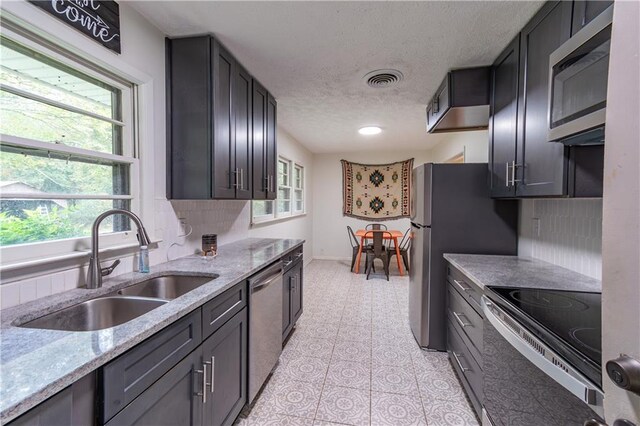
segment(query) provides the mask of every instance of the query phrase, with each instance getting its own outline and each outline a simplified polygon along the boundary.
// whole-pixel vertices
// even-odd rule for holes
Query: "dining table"
[[[395,248],[397,263],[400,275],[403,276],[404,272],[402,264],[400,250],[398,242],[398,238],[403,238],[403,233],[398,230],[379,230],[381,231],[360,229],[355,232],[356,237],[360,238],[360,244],[357,255],[355,269],[355,273],[359,273],[359,269],[362,251],[366,244],[366,239],[373,239],[373,232],[383,232],[383,239],[392,240]]]

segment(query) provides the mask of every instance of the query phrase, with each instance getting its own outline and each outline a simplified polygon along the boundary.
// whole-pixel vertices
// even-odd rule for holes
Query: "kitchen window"
[[[304,166],[283,157],[278,157],[277,196],[276,200],[252,201],[252,223],[259,223],[304,214],[305,212],[304,197]]]
[[[118,208],[136,211],[139,207],[137,180],[138,160],[135,155],[134,136],[134,85],[77,58],[73,54],[4,29],[0,40],[0,191],[0,248],[4,264],[69,254],[85,247],[94,218],[106,210]],[[100,243],[104,246],[136,243],[129,220],[121,216],[112,216],[103,222],[100,230],[105,236]]]

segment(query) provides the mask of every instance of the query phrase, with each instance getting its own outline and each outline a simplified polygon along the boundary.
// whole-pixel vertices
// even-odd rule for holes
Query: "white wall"
[[[523,257],[531,257],[549,262],[597,279],[601,279],[602,271],[602,199],[538,199],[536,200],[520,200],[520,207],[518,254]],[[536,229],[535,222],[539,222],[539,229]]]
[[[428,150],[414,151],[368,152],[364,143],[361,152],[353,152],[334,154],[315,154],[314,159],[314,174],[312,190],[314,198],[313,220],[313,249],[314,257],[318,259],[340,259],[351,258],[351,247],[348,240],[346,226],[350,226],[355,230],[363,228],[369,221],[342,216],[342,173],[340,160],[343,159],[359,163],[378,164],[390,163],[414,158],[414,167],[420,164],[431,161],[431,154]],[[391,229],[406,230],[410,225],[408,218],[383,222]]]
[[[603,221],[603,362],[612,359],[623,353],[640,360],[640,239],[640,126],[639,122],[640,112],[640,2],[615,1],[613,22],[606,116]],[[625,391],[617,387],[605,374],[603,380],[605,395],[605,417],[608,424],[614,424],[615,419],[627,419],[640,425],[640,396]]]
[[[488,162],[488,144],[489,138],[487,129],[477,131],[467,131],[463,132],[447,133],[444,140],[431,149],[431,155],[432,161],[437,163],[444,162],[461,153],[464,152],[465,156],[465,163],[481,163]]]
[[[165,190],[166,175],[165,168],[165,56],[164,35],[124,2],[120,4],[122,55],[116,55],[26,1],[2,2],[2,9],[17,17],[42,35],[63,45],[67,48],[111,70],[119,70],[126,75],[138,75],[146,84],[141,100],[141,182],[146,195],[143,210],[143,220],[153,239],[161,239],[158,248],[151,251],[151,265],[193,253],[201,246],[201,234],[206,233],[217,233],[222,244],[250,237],[298,238],[307,240],[305,257],[308,262],[312,258],[311,195],[307,190],[306,206],[309,214],[275,223],[250,227],[250,201],[167,201]],[[5,308],[63,291],[85,285],[86,263],[86,259],[51,263],[2,275],[0,290],[0,308]],[[306,169],[306,187],[311,189],[313,180],[312,154],[290,135],[278,129],[279,153],[304,165]],[[134,272],[135,253],[129,250],[116,255],[122,262],[114,274]],[[180,237],[179,218],[184,218],[194,230],[189,237]]]

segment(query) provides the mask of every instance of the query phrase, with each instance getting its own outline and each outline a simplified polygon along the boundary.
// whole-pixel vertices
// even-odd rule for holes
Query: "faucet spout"
[[[111,209],[99,215],[95,220],[92,226],[91,241],[91,253],[87,279],[87,288],[91,289],[100,288],[102,285],[102,277],[110,274],[120,262],[119,260],[109,267],[101,269],[99,257],[99,227],[103,220],[108,217],[113,215],[120,214],[127,216],[136,224],[139,243],[140,246],[150,245],[150,240],[146,231],[139,217],[130,211],[122,209]]]

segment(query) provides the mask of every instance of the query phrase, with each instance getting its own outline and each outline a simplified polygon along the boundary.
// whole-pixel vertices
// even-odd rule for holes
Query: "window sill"
[[[253,218],[251,223],[251,227],[259,227],[265,225],[269,225],[274,223],[286,221],[292,219],[303,217],[307,215],[307,214],[308,213],[304,212],[303,213],[299,213],[286,216],[279,217],[270,219],[261,220],[258,222],[253,222]]]
[[[87,261],[90,255],[90,250],[79,250],[67,254],[17,262],[8,264],[0,264],[0,274],[19,271],[41,266],[75,260],[80,260],[78,266]],[[107,258],[111,255],[125,251],[130,253],[132,248],[138,248],[139,244],[136,242],[106,247],[99,250],[99,253],[102,257]],[[156,240],[151,242],[151,248],[155,248],[161,240]]]

